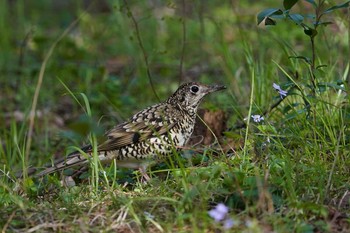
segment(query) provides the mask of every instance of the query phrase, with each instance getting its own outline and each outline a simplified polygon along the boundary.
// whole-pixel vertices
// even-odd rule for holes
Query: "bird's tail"
[[[87,153],[83,155],[82,153],[78,152],[76,152],[76,153],[68,155],[67,157],[63,159],[57,160],[50,166],[47,167],[42,171],[34,175],[34,177],[39,178],[37,177],[42,177],[49,174],[60,171],[70,168],[75,167],[81,167],[87,164],[88,164],[91,153]]]
[[[28,172],[28,176],[32,176],[36,178],[39,178],[52,173],[65,170],[66,169],[74,167],[85,167],[89,162],[90,158],[92,155],[92,148],[91,146],[87,146],[82,148],[81,149],[81,150],[73,152],[64,158],[56,159],[53,163],[46,166],[45,165],[45,169],[37,173],[40,168],[29,168],[27,172]],[[15,176],[22,179],[23,175],[23,174],[19,174]]]

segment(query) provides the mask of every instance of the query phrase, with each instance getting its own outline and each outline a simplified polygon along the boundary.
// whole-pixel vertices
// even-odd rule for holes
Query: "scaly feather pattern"
[[[97,147],[98,157],[101,163],[110,163],[115,159],[117,166],[136,169],[140,169],[146,179],[150,179],[145,172],[146,167],[151,163],[155,163],[162,160],[166,156],[171,155],[174,150],[185,145],[193,131],[195,123],[197,109],[203,97],[209,93],[224,89],[226,87],[217,85],[209,86],[194,82],[182,84],[176,92],[163,102],[149,107],[137,113],[127,121],[116,126],[106,133],[106,141]],[[58,171],[73,167],[87,166],[94,150],[90,145],[82,148],[78,151],[74,152],[65,157],[54,162],[54,164],[34,176],[39,177]]]

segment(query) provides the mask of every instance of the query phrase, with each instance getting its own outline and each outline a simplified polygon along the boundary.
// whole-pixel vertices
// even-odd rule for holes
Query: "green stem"
[[[311,43],[312,53],[312,57],[310,74],[311,78],[311,82],[313,86],[313,93],[315,96],[316,92],[316,79],[314,71],[315,71],[315,64],[316,56],[315,45],[314,36],[312,36],[310,37]],[[317,25],[316,27],[315,25],[315,31],[316,29]]]

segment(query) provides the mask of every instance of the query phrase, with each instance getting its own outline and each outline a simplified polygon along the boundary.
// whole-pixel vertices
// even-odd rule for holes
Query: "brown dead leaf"
[[[215,137],[220,141],[222,137],[222,133],[226,128],[226,122],[227,118],[225,112],[221,110],[216,111],[212,111],[201,109],[197,112],[201,119],[202,118],[205,123],[205,124],[199,119],[197,119],[195,128],[191,138],[189,142],[189,145],[201,144],[202,145],[208,145],[212,144],[215,140]]]

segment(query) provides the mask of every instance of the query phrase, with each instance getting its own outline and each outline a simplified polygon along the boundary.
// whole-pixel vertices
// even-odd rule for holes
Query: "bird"
[[[183,84],[167,99],[163,102],[148,107],[138,112],[126,121],[117,125],[105,133],[106,140],[99,145],[94,149],[92,145],[88,145],[81,148],[81,150],[75,151],[62,158],[55,161],[40,172],[33,176],[38,177],[43,177],[49,174],[75,167],[87,167],[95,150],[101,164],[106,164],[111,163],[115,160],[117,167],[121,167],[139,170],[146,181],[150,179],[146,171],[148,166],[159,161],[165,160],[167,156],[171,156],[175,150],[178,151],[185,145],[192,135],[195,125],[197,109],[203,98],[210,93],[226,89],[224,85],[207,85],[196,82],[189,82]]]

